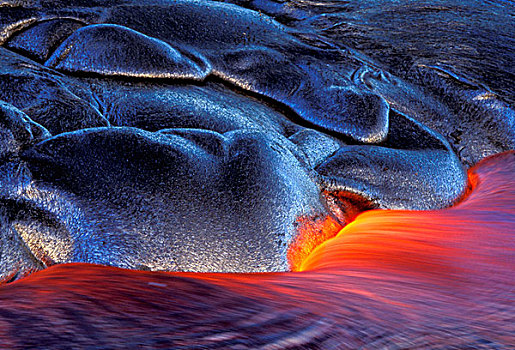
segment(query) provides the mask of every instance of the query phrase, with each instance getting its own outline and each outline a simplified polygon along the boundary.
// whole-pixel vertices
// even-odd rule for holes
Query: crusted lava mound
[[[0,9],[0,280],[9,281],[57,263],[86,262],[134,269],[205,272],[265,272],[294,270],[314,247],[346,225],[360,211],[373,208],[423,210],[451,207],[467,190],[466,169],[487,155],[515,148],[515,120],[508,90],[496,83],[495,90],[424,55],[422,49],[396,61],[391,47],[386,49],[384,60],[367,45],[379,29],[358,41],[333,22],[338,5],[264,1],[254,2],[178,1],[2,1]],[[446,17],[460,12],[410,4],[404,6],[403,18],[439,11]],[[375,11],[362,4],[354,5],[368,21]],[[354,10],[341,3],[340,20],[352,22],[346,15]],[[410,51],[392,39],[391,43],[406,55]],[[400,30],[411,31],[406,22]]]

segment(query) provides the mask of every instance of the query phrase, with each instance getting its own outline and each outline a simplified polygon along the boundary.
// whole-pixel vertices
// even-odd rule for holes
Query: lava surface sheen
[[[260,1],[242,4],[216,1],[177,0],[41,1],[9,1],[0,3],[0,269],[0,281],[10,281],[55,264],[83,262],[144,270],[203,272],[274,272],[295,270],[317,242],[306,236],[318,236],[318,244],[329,236],[324,228],[347,224],[358,210],[373,208],[423,210],[446,208],[460,199],[467,187],[466,169],[484,157],[515,148],[515,117],[506,89],[492,90],[463,71],[455,72],[458,63],[423,60],[410,46],[401,49],[413,55],[402,64],[368,56],[370,50],[344,42],[348,35],[330,31],[333,11],[321,2],[309,3],[309,16],[294,2]],[[407,1],[398,12],[405,24],[419,19],[430,23],[434,10],[452,20],[463,11],[462,7],[447,9],[419,6]],[[500,42],[510,33],[509,27],[495,28]],[[340,3],[340,18],[348,22],[346,4]],[[358,1],[352,11],[359,15],[366,4]],[[431,41],[419,36],[417,47],[430,45]],[[502,76],[508,68],[497,64],[496,76]],[[496,40],[495,44],[500,57],[506,49]],[[276,11],[286,11],[296,18],[286,18]],[[463,24],[467,29],[474,22],[464,18]],[[399,57],[396,52],[384,51],[385,56]],[[475,12],[473,1],[464,10]],[[486,13],[496,13],[498,6],[493,5]],[[454,41],[467,33],[456,33]],[[408,23],[401,30],[411,31]],[[485,46],[478,40],[477,50]]]
[[[254,348],[355,349],[359,348],[510,349],[515,342],[514,274],[515,270],[515,187],[512,179],[515,168],[515,151],[487,158],[468,172],[472,189],[466,199],[450,209],[419,212],[395,210],[388,211],[374,210],[361,214],[335,237],[321,245],[303,263],[304,272],[249,274],[202,274],[135,271],[95,265],[71,264],[54,266],[16,282],[2,286],[0,290],[0,345],[4,348],[85,348],[108,349],[133,347],[148,348]]]
[[[513,3],[502,0],[340,1],[227,0],[223,1],[172,0],[0,0],[0,348],[101,349],[125,348],[340,349],[374,348],[511,349],[515,343],[515,218],[515,131],[513,51]]]

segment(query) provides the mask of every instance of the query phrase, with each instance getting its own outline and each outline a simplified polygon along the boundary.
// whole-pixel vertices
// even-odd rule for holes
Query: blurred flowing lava
[[[446,210],[418,212],[373,210],[361,214],[334,237],[321,244],[309,255],[296,263],[301,272],[266,274],[196,274],[135,271],[93,265],[75,264],[55,266],[0,288],[0,347],[5,348],[150,348],[261,348],[265,349],[304,348],[309,349],[354,348],[511,348],[515,343],[515,188],[515,151],[488,158],[469,171],[471,191],[462,202]],[[323,223],[330,231],[336,228],[330,223]]]

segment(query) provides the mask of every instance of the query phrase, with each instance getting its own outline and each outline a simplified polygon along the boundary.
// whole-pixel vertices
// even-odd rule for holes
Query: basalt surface
[[[137,269],[188,271],[247,272],[290,270],[289,248],[296,242],[307,217],[314,223],[330,218],[343,227],[357,211],[373,208],[421,210],[446,208],[457,202],[468,188],[465,170],[485,156],[515,148],[515,114],[510,105],[512,96],[507,88],[492,89],[475,75],[459,74],[429,57],[408,62],[379,57],[367,45],[373,37],[351,42],[324,5],[277,2],[155,1],[5,1],[0,4],[0,187],[0,280],[10,280],[57,263],[88,262]]]
[[[129,348],[156,349],[446,349],[512,350],[515,342],[514,303],[515,281],[512,277],[515,270],[515,187],[512,179],[515,168],[515,151],[487,158],[468,171],[472,188],[470,195],[457,205],[447,209],[431,211],[371,210],[361,214],[335,237],[323,243],[305,261],[302,272],[243,274],[155,272],[130,270],[90,264],[60,264],[35,273],[18,281],[0,286],[0,346],[10,349],[68,349],[72,348],[123,349]]]

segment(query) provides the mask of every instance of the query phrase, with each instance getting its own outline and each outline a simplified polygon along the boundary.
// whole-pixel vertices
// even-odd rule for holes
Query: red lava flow
[[[291,347],[314,348],[467,348],[511,348],[515,341],[515,151],[489,157],[468,172],[472,189],[463,201],[449,209],[423,212],[374,210],[362,213],[334,237],[321,244],[306,257],[312,246],[299,256],[295,266],[302,272],[250,274],[204,274],[133,271],[85,264],[74,264],[54,266],[16,282],[0,286],[0,347],[19,348],[41,347],[64,348],[71,343],[79,347],[120,348],[135,346],[153,348],[186,348],[209,347],[242,349],[247,348],[279,349]],[[328,229],[334,230],[336,226],[324,222]]]

